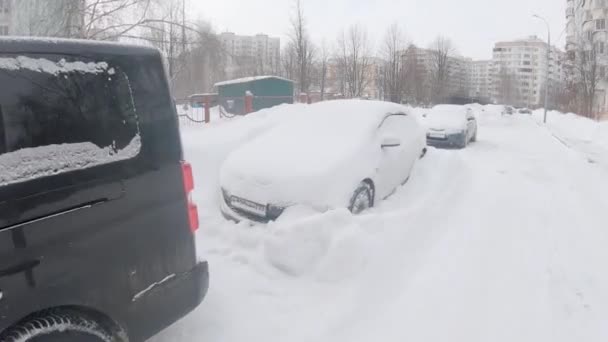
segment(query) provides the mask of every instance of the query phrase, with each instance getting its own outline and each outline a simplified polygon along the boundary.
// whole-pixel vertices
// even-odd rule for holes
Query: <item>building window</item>
[[[599,72],[599,77],[602,79],[604,79],[606,75],[606,67],[602,66],[601,65]]]
[[[10,11],[10,0],[0,0],[0,13],[9,13]]]
[[[606,20],[604,19],[599,19],[595,21],[596,23],[596,30],[605,30],[606,28]]]

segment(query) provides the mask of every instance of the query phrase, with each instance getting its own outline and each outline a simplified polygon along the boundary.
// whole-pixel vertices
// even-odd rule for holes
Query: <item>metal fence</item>
[[[230,97],[223,97],[217,98],[212,101],[200,102],[202,101],[192,101],[188,99],[177,101],[177,111],[180,125],[200,125],[222,119],[245,115],[251,112],[267,108],[286,103],[294,103],[294,97],[290,96],[252,96]]]

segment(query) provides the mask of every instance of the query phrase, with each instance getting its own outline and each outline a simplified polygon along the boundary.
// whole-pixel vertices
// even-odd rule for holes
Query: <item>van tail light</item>
[[[190,229],[193,233],[197,231],[199,227],[198,209],[196,205],[192,199],[192,192],[194,189],[194,180],[193,176],[192,167],[188,162],[182,161],[182,172],[184,185],[184,189],[187,199],[188,218],[189,220]]]

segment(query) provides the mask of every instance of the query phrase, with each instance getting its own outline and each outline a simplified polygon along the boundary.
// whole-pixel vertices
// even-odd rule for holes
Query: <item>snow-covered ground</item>
[[[584,154],[590,162],[597,163],[608,169],[608,120],[600,123],[593,120],[582,117],[571,113],[565,114],[555,111],[548,112],[547,122],[547,126],[554,136],[567,146]],[[534,118],[540,124],[543,120],[544,110],[538,110],[534,112]]]
[[[197,310],[152,340],[156,342],[326,341],[330,342],[405,341],[519,341],[608,341],[608,271],[604,263],[608,258],[608,170],[596,162],[590,162],[588,152],[561,142],[565,139],[588,141],[590,145],[604,146],[605,135],[587,139],[576,129],[559,131],[557,120],[547,128],[538,125],[537,115],[501,117],[498,107],[487,107],[485,112],[479,111],[479,141],[462,150],[431,150],[415,168],[411,180],[387,200],[358,218],[343,210],[282,218],[279,222],[253,228],[224,221],[218,209],[217,183],[220,164],[232,150],[290,116],[271,110],[203,127],[184,127],[183,138],[187,158],[194,166],[196,181],[195,199],[199,205],[201,227],[197,237],[200,254],[210,262],[211,280],[209,295]]]

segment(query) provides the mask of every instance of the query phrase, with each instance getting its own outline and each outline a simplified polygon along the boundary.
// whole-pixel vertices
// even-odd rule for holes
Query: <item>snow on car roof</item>
[[[259,183],[270,183],[285,176],[292,176],[299,173],[308,174],[321,173],[328,167],[357,154],[361,149],[360,145],[367,145],[377,127],[388,113],[407,113],[407,107],[387,102],[356,100],[337,100],[308,105],[292,105],[281,107],[282,115],[287,117],[284,122],[272,128],[232,153],[224,165],[225,170],[247,170],[247,174],[263,175],[264,179],[259,179]]]
[[[216,87],[235,84],[247,83],[260,80],[269,79],[277,79],[285,81],[292,82],[293,84],[294,81],[284,78],[276,76],[273,76],[267,75],[265,76],[260,76],[248,77],[230,80],[216,83],[213,87]]]

